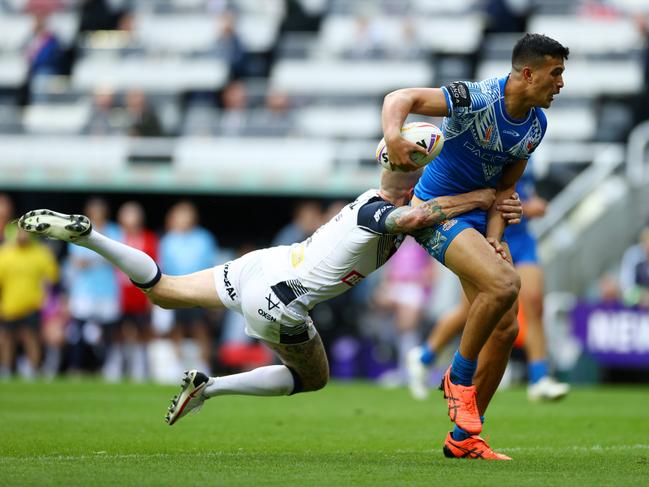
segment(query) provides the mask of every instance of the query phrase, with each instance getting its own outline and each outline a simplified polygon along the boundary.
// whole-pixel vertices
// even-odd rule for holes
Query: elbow
[[[383,106],[386,106],[390,104],[397,95],[397,91],[393,91],[385,95],[383,101]]]
[[[404,98],[407,94],[407,89],[401,88],[388,93],[384,96],[384,104],[392,102],[396,99]]]

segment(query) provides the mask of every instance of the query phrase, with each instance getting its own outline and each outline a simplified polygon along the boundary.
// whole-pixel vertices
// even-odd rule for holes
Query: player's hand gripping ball
[[[443,147],[444,139],[442,132],[436,125],[424,122],[412,122],[404,125],[401,129],[401,135],[408,140],[428,150],[426,154],[413,151],[411,154],[411,160],[420,168],[425,166],[438,156]],[[395,171],[402,171],[401,167],[392,165],[389,160],[387,148],[384,137],[378,144],[376,152],[376,159],[383,168]]]

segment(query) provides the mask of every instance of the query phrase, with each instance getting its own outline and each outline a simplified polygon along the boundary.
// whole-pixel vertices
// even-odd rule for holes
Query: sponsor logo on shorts
[[[269,311],[275,308],[278,308],[280,303],[279,302],[274,302],[272,299],[272,294],[270,294],[266,297],[268,309]]]
[[[457,222],[457,220],[456,219],[453,219],[445,221],[442,226],[443,231],[447,231],[451,229]]]
[[[365,276],[354,270],[348,274],[341,279],[341,281],[351,287],[352,287],[360,283]]]
[[[234,301],[237,295],[235,291],[233,286],[228,277],[229,271],[229,267],[230,263],[224,264],[223,279],[224,285],[229,297],[232,301]]]
[[[275,322],[276,320],[274,317],[262,309],[260,307],[258,310],[258,314],[268,320],[268,321]]]

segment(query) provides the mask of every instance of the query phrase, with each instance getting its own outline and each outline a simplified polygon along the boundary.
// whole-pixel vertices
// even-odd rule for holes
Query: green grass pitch
[[[369,486],[423,485],[512,486],[566,485],[593,486],[645,485],[649,478],[649,388],[616,388],[576,389],[564,402],[552,404],[528,404],[523,389],[498,392],[488,413],[484,433],[493,447],[515,458],[511,463],[444,459],[440,447],[450,424],[439,392],[426,402],[413,402],[405,389],[384,390],[368,383],[332,384],[317,393],[278,398],[224,397],[209,400],[199,414],[188,417],[169,428],[163,420],[168,401],[178,388],[144,385],[109,385],[92,381],[63,381],[52,383],[0,382],[0,485],[117,486],[129,485],[326,486],[364,485]]]

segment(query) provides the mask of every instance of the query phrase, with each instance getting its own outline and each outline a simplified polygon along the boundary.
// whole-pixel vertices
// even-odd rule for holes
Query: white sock
[[[407,373],[407,355],[409,351],[419,345],[420,341],[419,335],[417,331],[405,331],[400,334],[398,340],[398,356],[399,370]]]
[[[149,283],[155,279],[159,272],[158,267],[154,260],[144,252],[111,239],[98,232],[93,229],[88,236],[75,242],[76,244],[90,249],[96,252],[102,256],[124,272],[131,280],[138,284],[145,284]]]
[[[292,393],[294,388],[294,379],[289,369],[283,365],[271,365],[257,368],[251,371],[227,376],[211,378],[211,384],[207,386],[203,393],[207,398],[219,395],[242,395],[265,396],[275,396],[288,395]]]

